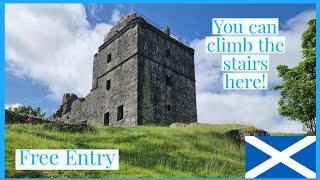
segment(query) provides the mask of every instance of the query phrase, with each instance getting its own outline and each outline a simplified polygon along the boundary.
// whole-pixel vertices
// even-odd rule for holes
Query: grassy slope
[[[44,130],[42,125],[6,125],[6,158],[5,171],[6,177],[244,177],[244,148],[236,145],[226,134],[229,130],[237,128],[249,128],[239,125],[194,125],[186,127],[173,128],[144,126],[134,127],[103,127],[95,126],[96,132],[76,133],[61,132]],[[110,148],[120,149],[120,171],[14,171],[14,150],[20,148],[39,149],[70,148]]]

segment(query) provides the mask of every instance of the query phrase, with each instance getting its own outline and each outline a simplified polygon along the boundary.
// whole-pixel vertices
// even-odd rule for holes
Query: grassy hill
[[[167,127],[142,126],[136,127],[112,127],[94,126],[94,131],[79,133],[62,132],[51,130],[44,130],[42,125],[6,125],[6,144],[5,171],[6,177],[244,177],[244,146],[239,147],[226,133],[232,129],[241,128],[252,128],[239,125],[190,125],[186,127],[169,128]],[[76,148],[91,149],[106,148],[111,149],[115,148],[120,150],[120,171],[14,171],[15,150],[20,148],[31,149],[45,149]]]

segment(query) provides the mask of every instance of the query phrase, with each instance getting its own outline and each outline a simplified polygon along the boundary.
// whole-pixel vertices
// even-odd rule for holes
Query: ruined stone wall
[[[197,121],[195,88],[194,65],[194,50],[174,40],[164,33],[152,27],[141,25],[138,30],[139,63],[138,74],[139,83],[138,88],[138,110],[139,122],[145,124],[170,124],[174,122],[181,122],[188,123]],[[168,83],[168,77],[171,82]]]

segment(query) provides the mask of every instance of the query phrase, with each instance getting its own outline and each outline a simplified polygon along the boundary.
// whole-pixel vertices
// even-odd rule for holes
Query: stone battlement
[[[190,53],[194,53],[194,50],[182,42],[173,34],[171,32],[169,27],[164,27],[166,28],[161,27],[154,22],[151,21],[141,14],[135,12],[121,18],[110,30],[107,34],[104,39],[104,42],[99,49],[103,48],[103,47],[111,41],[118,36],[128,28],[138,23],[140,23],[147,27],[151,29],[160,35],[165,37],[174,42],[181,45],[190,51]]]
[[[124,29],[124,28],[132,23],[132,22],[137,21],[145,22],[145,20],[136,13],[132,13],[128,15],[121,18],[110,30],[106,36],[105,35],[104,42],[105,42],[109,40],[114,36]]]

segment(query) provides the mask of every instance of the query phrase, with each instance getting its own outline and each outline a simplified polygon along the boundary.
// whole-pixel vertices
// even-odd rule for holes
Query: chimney
[[[167,27],[163,29],[163,32],[167,34],[169,37],[170,35],[170,29],[171,28]]]

